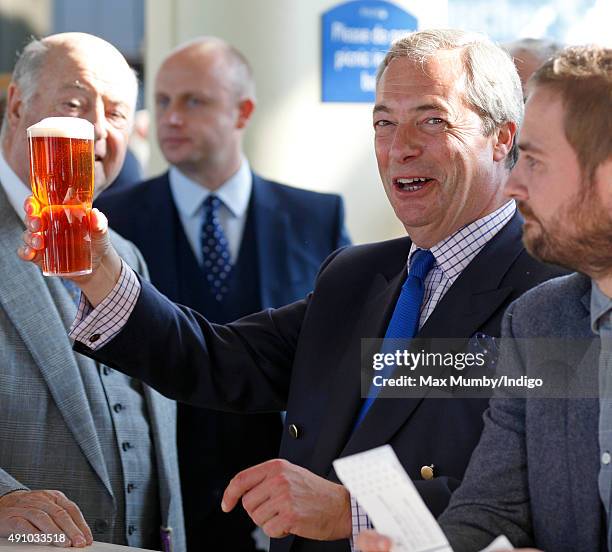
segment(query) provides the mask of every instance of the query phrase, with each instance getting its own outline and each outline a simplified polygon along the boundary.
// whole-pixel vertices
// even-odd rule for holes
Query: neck
[[[10,143],[11,139],[9,136],[5,136],[1,145],[2,155],[6,163],[24,185],[29,188],[29,172],[24,173],[19,169],[24,167],[28,170],[29,167],[27,157],[23,163],[17,163],[15,157],[15,153],[13,149],[11,149]]]
[[[204,166],[196,166],[189,164],[176,165],[176,168],[187,177],[210,191],[216,191],[231,177],[239,170],[242,162],[242,157],[239,153],[227,162],[214,164],[215,163],[209,163]]]
[[[608,298],[612,298],[612,274],[608,274],[608,275],[600,277],[594,278],[594,280],[600,289]]]
[[[428,249],[456,233],[460,229],[472,223],[489,215],[510,201],[508,197],[496,197],[494,201],[489,203],[487,207],[472,217],[467,221],[463,220],[457,221],[448,228],[436,227],[406,228],[412,242],[417,246],[421,248]]]

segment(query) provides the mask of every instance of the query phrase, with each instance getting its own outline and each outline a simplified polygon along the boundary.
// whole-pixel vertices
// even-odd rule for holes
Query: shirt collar
[[[25,213],[23,209],[23,205],[27,197],[31,195],[31,189],[24,183],[18,177],[6,161],[0,147],[0,184],[3,188],[11,205],[20,219],[24,219]]]
[[[441,270],[451,283],[455,280],[480,251],[514,215],[516,210],[516,202],[512,200],[506,203],[495,211],[459,229],[453,234],[434,245],[430,249],[435,258],[435,267]],[[414,252],[421,248],[412,243],[410,250],[408,262],[409,267]]]
[[[252,189],[252,175],[248,161],[244,157],[237,172],[233,175],[214,192],[229,210],[234,217],[242,217],[247,209]],[[169,170],[169,182],[174,201],[177,208],[184,216],[191,217],[198,216],[203,203],[212,192],[186,176],[173,166]]]
[[[608,329],[612,330],[612,298],[607,297],[600,289],[594,280],[591,280],[591,299],[590,304],[591,326],[594,333],[599,333],[604,324]]]

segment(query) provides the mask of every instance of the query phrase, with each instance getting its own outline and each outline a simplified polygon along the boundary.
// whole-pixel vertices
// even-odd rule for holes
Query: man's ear
[[[493,158],[496,161],[502,161],[508,156],[513,144],[517,129],[516,123],[512,122],[506,122],[499,127],[495,132],[496,141],[494,145]]]
[[[241,129],[245,128],[253,113],[255,109],[255,103],[253,99],[249,98],[245,98],[240,101],[238,105],[239,112],[237,121],[236,128]]]
[[[17,85],[13,82],[11,82],[7,90],[7,98],[5,116],[8,119],[9,127],[15,127],[23,116],[23,101],[21,92]]]

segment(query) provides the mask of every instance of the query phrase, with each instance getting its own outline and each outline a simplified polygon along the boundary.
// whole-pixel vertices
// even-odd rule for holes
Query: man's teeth
[[[398,186],[402,189],[408,191],[415,191],[421,188],[425,182],[430,179],[423,177],[418,177],[416,178],[400,178],[396,181]]]

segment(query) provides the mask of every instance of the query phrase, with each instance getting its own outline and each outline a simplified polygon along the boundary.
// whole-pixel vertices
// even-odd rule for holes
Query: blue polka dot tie
[[[228,243],[219,220],[219,209],[223,203],[217,196],[210,194],[204,202],[204,213],[200,239],[203,258],[203,266],[209,288],[216,301],[222,301],[228,291],[231,268],[231,263]]]

